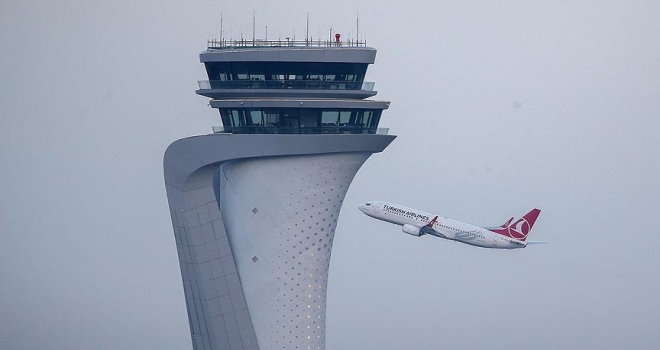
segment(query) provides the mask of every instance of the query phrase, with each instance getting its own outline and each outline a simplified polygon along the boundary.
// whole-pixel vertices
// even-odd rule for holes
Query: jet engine
[[[423,235],[423,233],[420,228],[410,224],[404,224],[402,228],[402,231],[405,233],[418,237],[422,235]]]

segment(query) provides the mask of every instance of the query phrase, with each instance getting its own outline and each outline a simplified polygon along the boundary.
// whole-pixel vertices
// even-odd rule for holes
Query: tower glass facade
[[[360,109],[288,108],[221,108],[220,112],[222,116],[222,121],[226,132],[237,133],[346,133],[365,133],[372,134],[376,133],[381,113],[380,109]]]

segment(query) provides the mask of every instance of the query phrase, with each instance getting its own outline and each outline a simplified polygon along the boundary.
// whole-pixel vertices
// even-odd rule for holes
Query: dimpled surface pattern
[[[315,155],[259,158],[231,161],[222,165],[220,172],[220,209],[243,288],[247,304],[258,341],[262,349],[325,349],[325,313],[329,263],[336,225],[344,197],[355,174],[371,154],[370,152],[353,152]]]

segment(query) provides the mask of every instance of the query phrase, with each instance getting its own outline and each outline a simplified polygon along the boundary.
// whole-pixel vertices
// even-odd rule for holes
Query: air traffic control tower
[[[197,94],[210,98],[210,106],[219,110],[223,125],[211,134],[180,139],[169,146],[164,155],[164,176],[180,264],[193,345],[195,350],[325,349],[326,296],[329,264],[335,229],[344,197],[355,174],[371,154],[382,151],[396,138],[377,126],[382,112],[390,103],[367,99],[376,95],[372,83],[363,81],[368,65],[374,63],[376,51],[362,42],[272,41],[258,40],[233,42],[209,41],[208,49],[199,55],[210,80],[200,82]]]

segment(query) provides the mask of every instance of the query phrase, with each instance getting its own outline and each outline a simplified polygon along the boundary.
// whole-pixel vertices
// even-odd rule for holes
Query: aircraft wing
[[[422,226],[420,229],[420,230],[423,234],[436,235],[438,234],[437,231],[430,227],[426,226]]]
[[[436,216],[426,225],[421,227],[420,230],[421,233],[430,235],[442,238],[446,238],[444,235],[436,231],[433,227],[434,224],[437,220],[438,216]]]

